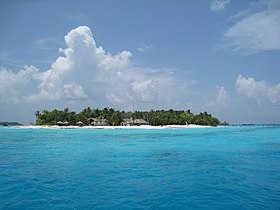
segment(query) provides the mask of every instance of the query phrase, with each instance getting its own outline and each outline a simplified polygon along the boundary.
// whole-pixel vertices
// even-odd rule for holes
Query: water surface
[[[128,129],[102,130],[96,129],[40,129],[0,128],[0,209],[279,209],[280,203],[280,127],[257,127],[248,127],[203,128],[195,129]]]

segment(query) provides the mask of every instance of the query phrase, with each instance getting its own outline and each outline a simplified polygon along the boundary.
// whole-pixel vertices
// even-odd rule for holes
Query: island
[[[50,126],[54,125],[61,126],[106,126],[135,126],[148,125],[152,126],[181,125],[188,125],[192,124],[206,126],[217,126],[222,124],[227,126],[226,122],[222,123],[219,119],[206,112],[202,112],[198,114],[194,114],[189,110],[175,110],[171,109],[167,110],[160,110],[140,111],[128,112],[116,110],[112,108],[94,109],[88,107],[77,113],[68,109],[70,108],[66,108],[63,110],[59,110],[55,109],[50,111],[48,110],[36,111],[36,125],[45,125]]]

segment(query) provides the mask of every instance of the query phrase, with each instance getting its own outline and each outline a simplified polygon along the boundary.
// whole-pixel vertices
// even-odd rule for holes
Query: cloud
[[[4,64],[8,66],[12,66],[14,67],[21,68],[25,62],[24,62],[21,60],[13,58],[13,55],[10,53],[6,51],[2,50],[0,52],[0,63]]]
[[[136,49],[138,52],[145,52],[147,50],[145,48],[139,47]]]
[[[147,51],[153,49],[153,46],[150,46],[144,45],[140,47],[139,47],[136,49],[137,51],[142,53]]]
[[[211,99],[208,105],[213,106],[225,106],[227,103],[228,97],[228,93],[225,88],[226,87],[220,86],[218,86],[212,94],[209,95],[211,95]]]
[[[117,103],[121,104],[125,102],[124,101],[116,95],[117,94],[107,92],[106,95],[106,97],[110,103]]]
[[[160,81],[152,80],[145,80],[147,81],[138,82],[136,81],[131,84],[132,89],[137,95],[138,100],[145,102],[152,102],[155,100],[157,100],[158,92],[157,88],[158,84],[156,84]]]
[[[218,87],[218,89],[216,95],[216,103],[219,105],[226,105],[226,101],[228,97],[228,94],[225,88],[222,86],[223,87]]]
[[[82,86],[81,88],[81,86],[74,83],[70,83],[72,84],[66,84],[63,86],[63,90],[65,95],[65,98],[70,99],[75,99],[77,98],[82,99],[86,99],[88,98],[87,93],[86,95]]]
[[[37,76],[39,71],[36,67],[32,66],[24,66],[24,68],[19,71],[20,72],[15,73],[9,70],[2,68],[0,70],[0,103],[11,103],[11,102],[15,103],[19,101],[20,100],[20,96],[23,94],[24,88],[28,85],[30,81],[35,79]]]
[[[239,75],[237,79],[235,84],[236,86],[236,90],[238,94],[254,100],[259,104],[268,104],[266,103],[273,104],[279,104],[280,102],[280,83],[273,85],[269,84],[265,81],[257,81],[253,78],[246,78],[241,75]]]
[[[279,4],[275,4],[274,1],[268,1],[265,8],[257,12],[253,12],[247,11],[242,15],[237,15],[236,18],[238,18],[237,22],[233,26],[228,29],[224,35],[224,39],[226,43],[226,46],[230,48],[233,52],[237,53],[244,54],[244,55],[257,53],[261,51],[280,50],[280,23],[280,13]],[[274,7],[270,5],[279,5]]]
[[[226,5],[230,3],[230,0],[212,0],[210,4],[210,9],[213,11],[219,11],[224,10],[226,9]]]
[[[0,83],[3,87],[2,90],[9,90],[11,94],[20,98],[26,102],[32,103],[45,101],[46,105],[50,101],[89,101],[94,102],[95,106],[112,106],[116,105],[120,106],[124,109],[130,105],[132,100],[142,105],[142,108],[150,108],[150,106],[144,104],[151,103],[159,105],[166,104],[167,100],[178,104],[181,99],[182,95],[187,95],[188,90],[192,84],[186,80],[178,79],[181,78],[169,69],[156,69],[137,67],[131,62],[132,53],[128,51],[122,51],[114,55],[106,51],[101,46],[97,46],[90,29],[86,26],[79,26],[68,33],[65,37],[66,48],[58,51],[63,54],[57,58],[52,64],[50,69],[46,71],[41,71],[35,68],[27,67],[18,73],[14,73],[7,70],[1,70],[2,80],[8,78],[18,78],[14,83]],[[29,91],[21,92],[20,87],[20,81],[29,88]],[[7,98],[3,91],[1,99]],[[32,88],[29,87],[32,83]]]

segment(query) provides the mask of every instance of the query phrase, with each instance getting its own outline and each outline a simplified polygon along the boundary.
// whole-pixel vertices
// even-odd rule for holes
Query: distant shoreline
[[[150,125],[130,126],[89,126],[91,125],[85,126],[75,126],[71,125],[67,126],[49,125],[20,125],[8,126],[6,127],[15,128],[21,128],[42,129],[108,129],[106,130],[115,129],[166,129],[183,128],[187,129],[194,128],[215,128],[228,127],[228,126],[221,125],[217,126],[201,125],[190,124],[188,125],[172,125],[154,126]],[[280,124],[232,124],[234,125],[229,125],[229,127],[243,127],[260,126],[274,126],[279,128]]]
[[[178,128],[213,128],[212,126],[208,126],[191,124],[189,125],[173,125],[155,126],[148,125],[134,126],[81,126],[83,127],[77,126],[64,126],[50,125],[52,126],[45,125],[41,125],[35,126],[37,125],[18,126],[12,126],[10,127],[21,128],[25,128],[44,129],[159,129]]]

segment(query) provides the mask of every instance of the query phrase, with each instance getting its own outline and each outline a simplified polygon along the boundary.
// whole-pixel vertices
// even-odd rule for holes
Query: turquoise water
[[[225,128],[174,129],[159,129],[145,130],[141,129],[109,130],[77,129],[42,129],[0,128],[0,209],[279,209],[280,205],[280,127],[227,127]]]

